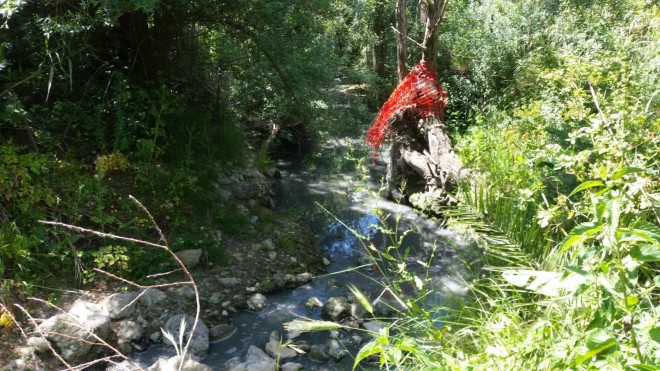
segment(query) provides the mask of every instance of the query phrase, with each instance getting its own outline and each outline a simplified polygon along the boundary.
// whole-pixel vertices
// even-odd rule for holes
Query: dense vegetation
[[[0,69],[0,298],[4,303],[18,284],[24,292],[53,279],[53,271],[91,283],[95,266],[137,276],[146,274],[160,257],[105,241],[52,232],[37,221],[54,220],[145,238],[154,237],[134,208],[122,200],[131,193],[144,202],[176,241],[202,241],[219,260],[222,248],[207,233],[210,225],[235,226],[230,206],[211,203],[213,177],[238,165],[249,153],[258,167],[265,165],[273,151],[301,153],[329,131],[349,133],[348,125],[369,125],[365,112],[375,109],[396,81],[394,3],[371,0],[181,2],[141,1],[11,1],[1,4]],[[420,306],[424,293],[410,303],[404,317],[365,348],[360,357],[378,353],[388,366],[502,369],[652,369],[660,363],[659,287],[660,237],[660,95],[660,5],[648,0],[599,1],[581,0],[450,0],[441,26],[437,60],[441,82],[451,94],[446,120],[464,164],[478,171],[477,179],[459,188],[459,207],[448,211],[453,223],[473,230],[485,253],[470,285],[472,297],[441,308]],[[327,110],[335,77],[346,83],[367,84],[368,94],[343,110]],[[415,2],[408,2],[409,34],[415,39],[423,26],[415,22]],[[400,271],[390,283],[393,290],[415,277]],[[410,41],[411,66],[420,55],[418,46]],[[437,327],[437,312],[448,319]]]
[[[469,285],[473,300],[429,311],[412,302],[404,324],[389,330],[399,335],[376,339],[367,353],[375,353],[391,365],[411,361],[416,367],[506,369],[655,369],[660,362],[659,290],[660,232],[660,158],[659,76],[660,8],[650,1],[516,1],[496,0],[452,2],[440,36],[439,69],[452,98],[447,117],[464,164],[479,171],[476,179],[459,190],[460,207],[447,211],[453,225],[471,228],[485,250],[483,265],[474,269],[476,280]],[[444,326],[438,329],[434,313],[450,313]]]

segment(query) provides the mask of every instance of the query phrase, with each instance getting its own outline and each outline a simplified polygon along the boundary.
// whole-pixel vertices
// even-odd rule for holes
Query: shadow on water
[[[426,262],[433,256],[429,270],[432,277],[434,295],[428,298],[431,305],[439,303],[447,293],[462,295],[467,290],[461,283],[465,268],[456,255],[456,247],[464,244],[447,230],[438,227],[435,223],[417,215],[410,207],[372,196],[379,190],[384,172],[384,153],[373,163],[368,159],[369,174],[364,180],[349,163],[347,154],[352,147],[359,147],[355,142],[334,140],[327,143],[320,157],[310,165],[281,162],[277,164],[282,176],[275,186],[277,211],[297,217],[312,229],[317,243],[329,261],[328,273],[301,287],[268,295],[269,306],[258,314],[248,311],[237,313],[231,320],[236,329],[229,337],[212,343],[204,363],[218,370],[229,358],[245,355],[250,344],[263,349],[272,331],[276,331],[286,337],[282,324],[300,317],[316,319],[321,318],[321,308],[307,309],[304,304],[313,296],[324,302],[331,297],[348,295],[347,284],[354,284],[373,299],[382,294],[382,287],[376,283],[378,273],[362,257],[365,253],[364,243],[372,243],[379,250],[391,245],[390,238],[376,227],[380,219],[374,210],[381,210],[387,217],[388,227],[402,233],[409,231],[403,239],[402,246],[411,248],[406,262],[411,266],[420,266],[417,261]],[[302,364],[306,370],[344,370],[353,368],[353,357],[359,349],[359,344],[348,342],[345,346],[350,354],[337,362],[316,363],[306,355],[296,357],[293,361]],[[329,336],[327,331],[300,335],[295,341],[303,340],[310,345],[327,343]],[[323,164],[330,158],[333,165]],[[367,341],[368,335],[361,333]],[[362,239],[355,234],[367,237]]]

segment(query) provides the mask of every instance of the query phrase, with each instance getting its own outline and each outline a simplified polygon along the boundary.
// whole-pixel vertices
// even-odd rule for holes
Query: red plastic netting
[[[415,67],[397,87],[383,105],[367,133],[365,142],[377,150],[387,136],[389,123],[393,122],[392,117],[399,113],[411,108],[418,118],[441,117],[446,107],[448,93],[439,85],[436,68],[423,60],[419,63]]]

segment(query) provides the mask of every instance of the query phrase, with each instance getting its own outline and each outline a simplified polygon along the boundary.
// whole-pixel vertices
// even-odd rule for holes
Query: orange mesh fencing
[[[388,133],[388,126],[392,121],[392,116],[411,108],[419,118],[441,117],[446,107],[448,92],[439,85],[436,68],[423,60],[416,66],[396,88],[381,108],[378,115],[367,132],[365,142],[377,150],[384,141]]]

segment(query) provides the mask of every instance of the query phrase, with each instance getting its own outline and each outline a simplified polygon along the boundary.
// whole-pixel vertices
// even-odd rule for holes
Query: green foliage
[[[31,267],[36,261],[31,253],[30,248],[35,244],[32,238],[21,233],[16,224],[13,222],[0,226],[0,279],[9,278],[19,278],[28,274]]]
[[[230,205],[217,210],[213,218],[214,222],[217,222],[220,229],[223,233],[226,233],[232,236],[239,236],[249,224],[249,218]]]
[[[468,112],[450,113],[450,120],[468,116],[472,124],[458,140],[458,148],[465,162],[478,170],[482,183],[489,186],[466,187],[459,195],[465,203],[462,212],[449,212],[481,234],[486,254],[485,277],[473,283],[474,301],[449,318],[456,318],[458,325],[445,335],[448,342],[444,356],[451,368],[476,367],[490,369],[638,369],[649,368],[659,362],[660,348],[653,338],[658,322],[656,303],[660,291],[657,280],[658,182],[658,106],[654,93],[659,87],[657,78],[649,78],[647,71],[657,71],[659,65],[650,48],[660,35],[657,6],[640,1],[599,4],[582,2],[579,6],[555,1],[524,2],[521,8],[505,6],[511,2],[492,0],[478,4],[462,3],[460,11],[452,14],[449,27],[476,21],[475,15],[486,7],[492,15],[486,22],[495,25],[488,35],[476,34],[460,40],[446,39],[452,58],[479,52],[479,57],[453,62],[466,67],[462,76],[454,81],[464,81],[465,91],[457,84],[459,99],[475,94],[482,100],[474,100]],[[498,33],[509,35],[485,48],[471,48]],[[517,56],[511,60],[496,48],[506,48]],[[541,20],[528,28],[528,21]],[[500,81],[503,72],[509,77]]]

